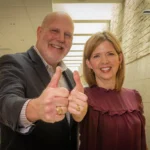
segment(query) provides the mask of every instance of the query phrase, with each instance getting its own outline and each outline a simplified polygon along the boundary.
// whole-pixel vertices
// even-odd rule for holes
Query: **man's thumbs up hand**
[[[80,79],[79,73],[76,71],[74,71],[73,75],[75,83],[76,83],[76,85],[74,89],[74,90],[78,90],[80,92],[84,93],[84,89]]]
[[[71,92],[68,99],[69,99],[68,111],[71,113],[75,121],[76,120],[78,122],[80,122],[84,117],[87,111],[87,97],[84,93],[84,89],[80,79],[79,73],[76,71],[74,71],[73,75],[75,83],[76,84],[74,88]]]
[[[62,73],[61,67],[58,66],[56,69],[56,71],[52,78],[51,79],[51,80],[48,86],[54,88],[58,87],[58,84],[61,77]]]
[[[38,98],[33,99],[28,103],[26,116],[29,121],[34,122],[38,120],[42,120],[46,122],[52,123],[60,121],[65,118],[65,113],[67,112],[69,92],[66,88],[62,87],[58,87],[58,84],[62,74],[61,68],[57,66],[55,74],[52,77],[50,82],[46,88]]]

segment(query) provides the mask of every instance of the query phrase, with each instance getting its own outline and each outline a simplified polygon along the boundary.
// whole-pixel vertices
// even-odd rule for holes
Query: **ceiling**
[[[74,36],[73,45],[70,51],[64,60],[67,65],[72,71],[77,70],[80,65],[82,61],[82,53],[84,44],[87,39],[94,33],[105,29],[109,29],[109,26],[111,18],[111,14],[112,8],[115,3],[119,3],[124,0],[65,0],[52,0],[54,1],[48,0],[0,0],[0,56],[10,53],[22,52],[27,50],[30,47],[35,44],[36,40],[36,28],[40,25],[43,18],[46,14],[52,10],[55,11],[65,11],[69,13],[73,19],[75,24],[75,31]]]

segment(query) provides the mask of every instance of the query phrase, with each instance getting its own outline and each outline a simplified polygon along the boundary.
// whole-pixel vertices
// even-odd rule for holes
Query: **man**
[[[87,98],[83,92],[83,87],[80,81],[78,73],[75,71],[73,77],[70,70],[65,65],[62,60],[67,54],[71,48],[74,28],[73,22],[69,15],[63,12],[54,12],[47,15],[44,19],[41,26],[37,30],[37,41],[35,46],[30,48],[27,52],[18,54],[2,56],[0,60],[0,118],[2,134],[1,135],[1,150],[33,150],[40,149],[71,150],[77,150],[77,122],[81,121],[86,113],[87,109]]]

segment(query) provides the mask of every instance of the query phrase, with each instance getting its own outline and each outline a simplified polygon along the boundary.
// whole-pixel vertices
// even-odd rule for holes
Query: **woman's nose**
[[[109,62],[107,56],[106,55],[102,55],[101,58],[101,63],[106,64]]]

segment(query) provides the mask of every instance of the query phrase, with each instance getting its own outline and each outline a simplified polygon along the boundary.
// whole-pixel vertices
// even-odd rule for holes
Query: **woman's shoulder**
[[[85,86],[84,88],[84,92],[85,90],[86,92],[94,90],[96,87],[97,86]]]
[[[88,87],[84,87],[84,90],[85,94],[90,95],[94,95],[92,94],[97,95],[99,93],[101,93],[101,88],[95,85]]]
[[[141,100],[141,96],[138,90],[135,89],[123,88],[122,87],[121,92],[124,94],[126,94],[130,96],[131,95],[136,96],[136,98],[140,98]]]
[[[142,97],[138,90],[134,89],[122,88],[122,96],[125,97],[126,101],[130,101],[130,103],[136,104],[141,111],[143,112],[143,110]]]

